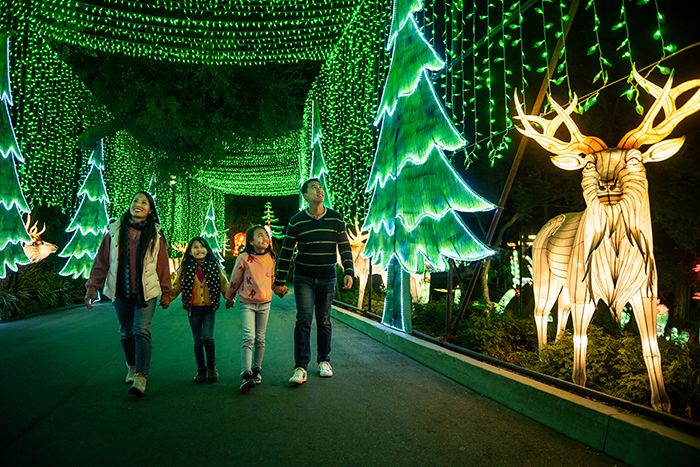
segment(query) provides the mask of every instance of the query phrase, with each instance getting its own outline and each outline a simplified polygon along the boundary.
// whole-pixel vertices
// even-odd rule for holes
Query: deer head
[[[615,148],[609,149],[601,139],[582,135],[570,116],[577,104],[577,96],[565,110],[548,96],[548,99],[557,115],[551,121],[538,116],[524,116],[516,93],[515,97],[516,109],[525,129],[517,129],[523,134],[534,139],[545,149],[555,155],[550,156],[554,165],[565,170],[584,169],[584,192],[587,203],[597,198],[605,205],[614,205],[622,200],[624,188],[619,182],[619,175],[623,170],[638,166],[637,172],[644,173],[642,163],[662,161],[671,157],[682,147],[686,137],[664,140],[683,119],[700,109],[700,89],[678,109],[675,100],[685,92],[695,88],[700,88],[700,80],[691,80],[672,88],[673,78],[672,74],[663,89],[642,77],[633,66],[632,72],[636,81],[656,99],[638,127],[630,131],[623,137]],[[571,138],[568,142],[554,137],[562,123],[567,127]],[[593,169],[595,169],[597,184],[588,183]],[[653,125],[662,108],[664,112],[664,119]],[[542,133],[534,129],[531,123],[539,125],[542,129]],[[643,152],[639,149],[643,146],[650,146]],[[646,192],[646,179],[644,175],[644,187]]]
[[[33,264],[34,263],[39,262],[57,250],[57,246],[53,244],[44,242],[41,238],[40,235],[45,232],[46,227],[45,224],[41,231],[38,230],[38,221],[35,222],[33,226],[30,227],[31,221],[31,215],[28,215],[25,225],[27,232],[32,240],[32,242],[27,244],[22,244],[25,252]]]

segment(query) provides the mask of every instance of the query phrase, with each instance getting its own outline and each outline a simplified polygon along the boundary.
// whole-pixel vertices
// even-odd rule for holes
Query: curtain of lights
[[[318,102],[330,188],[336,195],[335,206],[349,218],[364,218],[369,201],[364,192],[377,138],[377,129],[372,125],[390,57],[384,47],[391,10],[391,0],[239,0],[233,1],[103,0],[99,1],[15,0],[10,4],[1,0],[0,27],[12,33],[11,68],[15,102],[10,114],[26,161],[20,169],[21,183],[30,205],[45,204],[75,210],[77,185],[86,174],[88,154],[76,148],[75,139],[83,128],[106,121],[110,117],[90,103],[90,94],[48,46],[48,39],[103,51],[192,63],[253,64],[322,60],[326,62],[307,99],[303,131],[270,141],[234,141],[236,155],[214,167],[192,168],[192,183],[200,183],[200,204],[180,201],[170,217],[221,196],[213,191],[244,194],[255,188],[274,196],[294,192],[299,173],[307,173],[310,155],[311,100]],[[513,92],[517,89],[528,98],[542,79],[549,79],[549,90],[562,103],[572,95],[568,73],[570,52],[565,44],[552,77],[546,68],[566,22],[571,0],[429,0],[415,18],[432,47],[449,62],[446,68],[431,77],[455,125],[469,143],[463,150],[466,165],[476,157],[494,164],[509,152]],[[666,58],[678,50],[657,1],[617,1],[584,0],[579,7],[577,25],[590,27],[587,56],[578,61],[589,61],[591,89],[577,89],[581,113],[593,105],[600,88],[629,74],[636,49],[658,50],[660,58]],[[183,197],[185,180],[170,180],[157,169],[159,156],[141,147],[125,133],[105,139],[106,184],[112,201],[109,210],[111,217],[123,211],[134,191],[147,188],[154,174],[160,195]],[[170,221],[163,221],[176,237],[188,237]],[[653,23],[652,29],[630,23],[645,17]],[[626,95],[631,101],[639,95],[633,82]],[[223,212],[215,200],[216,219],[224,219]],[[647,30],[631,39],[630,32]],[[670,71],[659,64],[661,73]]]
[[[373,123],[390,58],[385,46],[391,15],[391,0],[366,0],[357,10],[350,24],[323,67],[319,76],[313,85],[305,106],[303,140],[304,150],[300,163],[300,174],[308,174],[311,154],[312,101],[316,102],[323,132],[323,152],[328,170],[328,185],[334,196],[334,208],[346,216],[348,222],[357,217],[363,220],[371,199],[365,192],[373,158],[378,132]]]

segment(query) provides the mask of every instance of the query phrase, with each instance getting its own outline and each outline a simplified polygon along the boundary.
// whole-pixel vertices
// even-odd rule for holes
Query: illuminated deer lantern
[[[360,228],[357,219],[355,219],[355,231],[354,235],[349,229],[347,233],[352,252],[354,269],[357,277],[359,277],[359,291],[357,308],[362,308],[364,294],[369,278],[369,258],[363,258],[361,254],[369,236],[369,232],[363,233]],[[410,274],[411,278],[410,285],[410,292],[413,303],[419,301],[422,286],[426,286],[421,275],[414,274]],[[373,273],[381,276],[385,285],[388,283],[387,276],[387,271],[379,269],[378,271]],[[337,257],[338,264],[343,265],[338,252]]]
[[[547,341],[547,322],[551,309],[558,297],[559,331],[556,339],[561,338],[570,312],[573,320],[574,365],[573,382],[585,386],[586,372],[587,328],[592,318],[598,300],[604,300],[619,323],[624,304],[630,303],[639,328],[644,358],[650,381],[652,406],[658,410],[670,411],[670,402],[665,391],[656,334],[657,274],[654,255],[645,163],[662,161],[674,155],[684,143],[685,137],[664,140],[681,120],[700,109],[700,89],[681,107],[676,109],[676,100],[683,92],[700,87],[700,80],[692,80],[672,88],[672,75],[663,89],[646,80],[633,69],[635,80],[656,99],[638,127],[625,135],[615,148],[608,148],[600,138],[583,136],[570,116],[576,105],[576,98],[565,110],[549,98],[557,116],[551,120],[523,114],[515,94],[516,108],[525,129],[520,132],[536,141],[545,149],[554,154],[551,158],[553,164],[565,170],[582,169],[582,188],[587,207],[583,212],[563,214],[551,219],[536,236],[533,247],[533,271],[535,302],[535,317],[540,351]],[[554,136],[563,122],[572,138],[569,143]],[[661,109],[665,112],[663,121],[653,125]],[[537,123],[543,130],[542,134],[532,127],[531,122]],[[650,145],[643,153],[639,148]]]
[[[45,242],[41,239],[41,234],[45,232],[46,228],[45,224],[41,231],[38,230],[38,221],[36,221],[30,229],[31,219],[31,215],[28,216],[25,226],[29,235],[32,240],[32,243],[23,243],[22,245],[25,252],[33,264],[42,260],[51,254],[57,251],[57,246],[53,244]]]

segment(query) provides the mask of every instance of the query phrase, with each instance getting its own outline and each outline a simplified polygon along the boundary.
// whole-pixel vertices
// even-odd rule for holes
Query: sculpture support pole
[[[565,25],[562,37],[558,41],[549,64],[547,74],[543,80],[539,91],[530,113],[532,115],[537,115],[544,100],[549,83],[549,77],[553,75],[557,64],[559,55],[563,47],[575,17],[576,12],[580,4],[580,0],[574,0],[569,11],[569,19]],[[502,213],[525,149],[527,145],[529,138],[522,137],[520,142],[504,188],[490,225],[485,244],[493,248],[492,242]],[[450,335],[445,336],[445,340],[451,341],[457,334],[483,265],[483,259],[477,262],[474,272],[472,275],[460,312]]]

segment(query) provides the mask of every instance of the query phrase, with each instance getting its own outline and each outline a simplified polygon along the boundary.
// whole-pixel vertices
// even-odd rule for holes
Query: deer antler
[[[40,235],[45,232],[46,228],[45,223],[41,231],[38,231],[38,221],[35,221],[34,225],[30,227],[31,221],[31,216],[29,213],[25,225],[26,230],[33,242],[37,242],[41,240]]]
[[[591,154],[606,149],[606,145],[601,139],[583,135],[570,117],[577,103],[576,95],[573,101],[565,110],[560,106],[548,95],[548,100],[558,115],[550,121],[538,116],[527,116],[523,114],[516,91],[514,96],[516,109],[525,129],[517,128],[521,133],[536,140],[545,150],[558,155],[566,155]],[[563,122],[571,135],[571,141],[567,142],[553,137]],[[538,132],[531,126],[530,121],[539,124],[543,129],[543,133]]]
[[[647,92],[657,99],[644,117],[640,125],[626,134],[620,141],[618,148],[639,148],[643,145],[651,144],[661,141],[668,136],[683,119],[700,109],[700,89],[680,108],[676,108],[676,99],[685,92],[696,87],[700,87],[700,79],[691,80],[672,88],[673,75],[669,76],[666,85],[662,88],[642,77],[633,65],[632,73],[635,79]],[[664,120],[654,127],[654,121],[662,107],[664,111]]]

